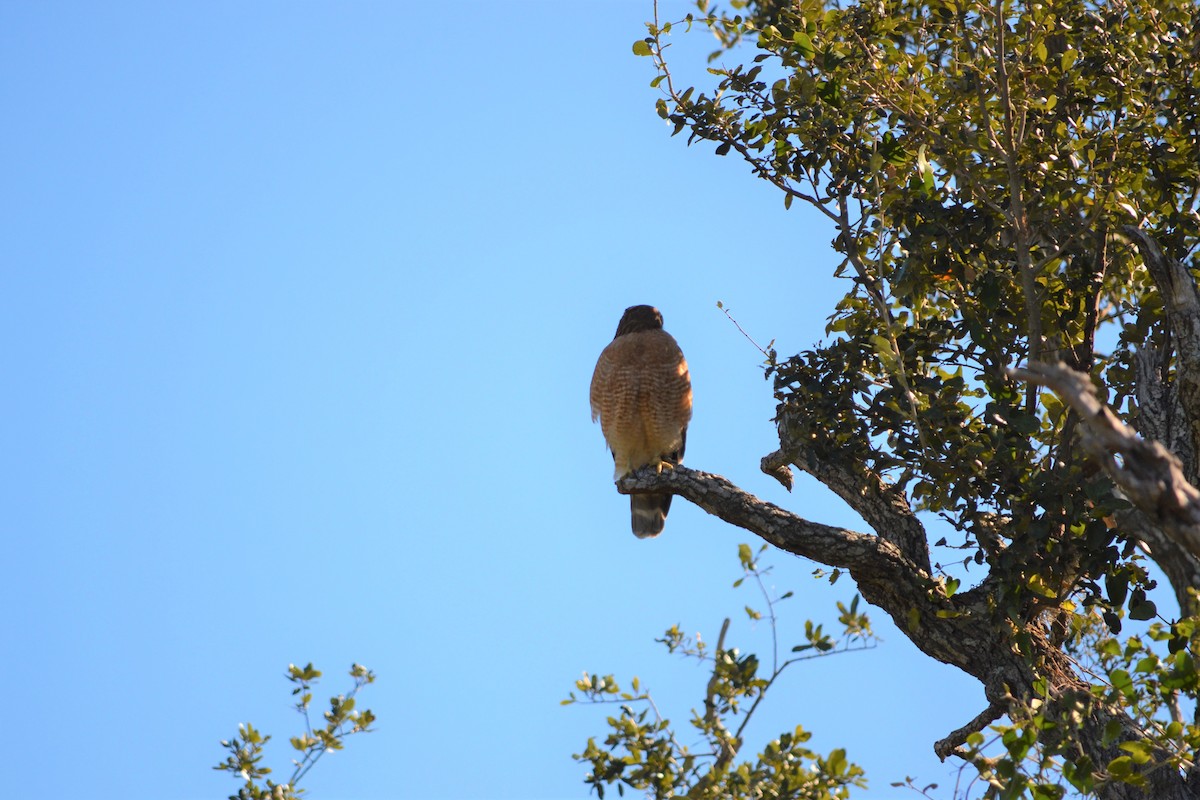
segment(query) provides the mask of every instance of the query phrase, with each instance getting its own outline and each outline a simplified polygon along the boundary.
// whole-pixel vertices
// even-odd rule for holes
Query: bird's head
[[[620,321],[614,338],[631,333],[659,329],[663,329],[663,317],[657,308],[647,305],[635,305],[626,309]]]

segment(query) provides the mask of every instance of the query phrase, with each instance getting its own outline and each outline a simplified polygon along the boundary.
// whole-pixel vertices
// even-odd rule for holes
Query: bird
[[[651,466],[658,472],[681,464],[685,452],[687,428],[692,414],[692,392],[688,365],[676,340],[664,330],[662,313],[652,305],[634,305],[624,311],[613,339],[599,355],[590,386],[590,404],[593,423],[598,419],[615,467],[614,482],[644,467]],[[631,524],[634,535],[641,539],[657,536],[663,529],[672,498],[671,493],[631,494]]]

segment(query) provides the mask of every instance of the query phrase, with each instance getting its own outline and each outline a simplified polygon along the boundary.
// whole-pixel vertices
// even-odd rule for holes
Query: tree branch
[[[822,458],[788,433],[787,412],[782,410],[779,419],[779,433],[782,449],[764,458],[761,465],[764,472],[783,482],[779,469],[786,463],[793,464],[811,475],[836,494],[861,516],[876,534],[898,547],[903,554],[926,572],[932,574],[927,534],[923,524],[916,516],[903,492],[860,464],[851,467]],[[785,476],[790,480],[790,469]]]
[[[794,484],[794,476],[790,466],[791,461],[782,450],[777,450],[762,458],[760,462],[761,471],[779,482],[788,492],[792,491]]]
[[[1179,396],[1179,386],[1169,381],[1169,368],[1172,354],[1171,337],[1167,336],[1157,348],[1149,343],[1135,350],[1133,364],[1135,372],[1135,390],[1137,401],[1137,418],[1133,421],[1141,436],[1160,442],[1180,459],[1189,482],[1196,484],[1197,474],[1191,436],[1186,423],[1187,417]]]
[[[1171,585],[1183,616],[1193,615],[1199,611],[1188,590],[1200,588],[1200,559],[1187,550],[1150,520],[1139,509],[1126,509],[1115,516],[1120,529],[1143,543],[1152,558],[1163,571]]]
[[[1006,711],[1000,702],[991,702],[987,708],[964,726],[952,732],[945,738],[936,742],[934,746],[935,754],[943,761],[957,750],[964,743],[971,734],[981,731],[990,724],[1000,718]]]
[[[1180,461],[1159,442],[1144,439],[1119,419],[1098,397],[1088,375],[1071,370],[1063,364],[1030,363],[1024,368],[1008,370],[1013,377],[1049,387],[1080,415],[1084,446],[1100,463],[1125,496],[1177,543],[1195,556],[1200,556],[1200,492],[1186,480]]]
[[[1024,110],[1019,125],[1013,120],[1015,112],[1006,60],[1007,56],[1005,38],[1007,19],[1003,0],[996,0],[995,8],[997,88],[1003,114],[1001,119],[1003,138],[1001,155],[1008,174],[1011,193],[1007,213],[1014,235],[1014,252],[1022,284],[1026,312],[1030,362],[1039,360],[1043,344],[1041,312],[1041,294],[1030,252],[1032,239],[1024,196],[1025,181],[1018,159],[1017,143],[1024,138]],[[1032,412],[1036,403],[1036,394],[1031,388],[1027,400],[1028,410]]]
[[[885,611],[919,648],[937,660],[957,667],[983,680],[992,673],[994,663],[1012,658],[1011,644],[997,636],[987,615],[965,607],[970,593],[948,597],[928,571],[906,556],[899,546],[883,537],[809,521],[742,490],[723,477],[680,466],[657,473],[647,467],[617,481],[616,488],[623,494],[670,492],[683,497],[710,514],[754,534],[781,549],[831,567],[848,570],[865,600]]]
[[[1178,261],[1166,256],[1153,238],[1136,226],[1126,225],[1121,230],[1135,242],[1146,266],[1161,295],[1169,327],[1177,348],[1177,395],[1187,418],[1193,452],[1200,452],[1200,289],[1186,267]]]
[[[891,572],[908,576],[922,574],[928,579],[928,574],[904,556],[896,546],[879,537],[810,521],[745,492],[722,476],[678,466],[656,475],[653,470],[643,469],[618,481],[617,488],[621,494],[654,493],[668,491],[680,495],[714,516],[753,533],[779,548],[832,567],[872,573]]]

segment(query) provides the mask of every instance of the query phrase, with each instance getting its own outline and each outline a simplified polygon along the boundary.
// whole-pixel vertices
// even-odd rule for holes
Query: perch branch
[[[779,548],[832,567],[876,573],[882,569],[910,575],[925,572],[903,556],[899,548],[877,536],[809,521],[746,492],[721,476],[679,466],[656,474],[653,470],[643,469],[616,482],[618,491],[624,494],[653,493],[666,490],[683,497],[722,520],[753,533]]]

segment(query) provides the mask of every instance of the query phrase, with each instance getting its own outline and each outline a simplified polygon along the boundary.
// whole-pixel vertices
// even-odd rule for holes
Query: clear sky
[[[378,714],[378,730],[322,762],[306,782],[314,800],[587,797],[573,753],[604,731],[605,710],[558,705],[583,670],[640,676],[682,728],[707,676],[652,642],[673,622],[713,639],[726,614],[743,649],[766,648],[765,630],[736,617],[753,596],[734,589],[737,544],[751,539],[678,500],[661,539],[636,541],[586,396],[592,367],[626,305],[656,304],[691,362],[696,401],[687,461],[819,522],[864,527],[834,497],[806,481],[790,496],[757,469],[774,446],[773,401],[756,352],[715,306],[723,300],[750,334],[790,354],[817,341],[843,285],[832,279],[831,229],[704,145],[687,148],[654,113],[651,63],[630,53],[651,3],[467,2],[455,3],[0,3],[0,338],[4,383],[0,481],[5,578],[0,584],[6,797],[218,798],[237,790],[235,781],[210,769],[242,720],[276,735],[267,760],[284,770],[300,720],[291,709],[286,665],[311,661],[327,672],[317,698],[345,688],[344,671],[357,660],[379,674],[361,700]],[[982,690],[962,673],[924,658],[876,612],[881,648],[799,666],[776,688],[751,736],[756,742],[803,723],[822,752],[841,745],[868,770],[872,799],[912,796],[887,784],[908,775],[947,784],[955,773],[932,756],[932,743],[983,709]],[[827,621],[854,589],[813,579],[814,564],[777,553],[773,582],[797,594],[783,606],[785,636],[797,641],[805,616]],[[710,48],[700,32],[679,56]]]

